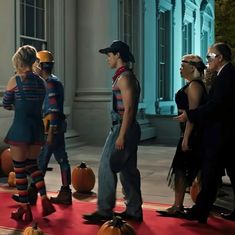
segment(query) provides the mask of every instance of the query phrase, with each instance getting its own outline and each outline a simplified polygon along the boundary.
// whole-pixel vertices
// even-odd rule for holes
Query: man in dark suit
[[[223,169],[226,168],[227,173],[230,178],[234,193],[235,193],[235,159],[232,154],[235,134],[235,115],[233,114],[235,109],[235,69],[231,62],[232,60],[232,55],[230,47],[224,43],[216,43],[208,49],[207,59],[210,70],[217,71],[217,77],[213,84],[209,94],[209,99],[207,103],[193,110],[183,110],[181,115],[179,115],[175,120],[182,121],[188,120],[192,122],[204,123],[203,154],[202,177],[202,187],[195,204],[188,213],[181,214],[182,217],[191,220],[197,220],[202,223],[206,223],[213,204],[215,200],[219,181],[223,172]],[[232,213],[227,215],[223,214],[222,216],[226,219],[235,220],[235,208]]]

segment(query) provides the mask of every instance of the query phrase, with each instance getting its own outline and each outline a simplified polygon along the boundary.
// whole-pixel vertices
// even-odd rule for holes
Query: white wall
[[[9,79],[13,75],[14,71],[12,66],[11,59],[15,51],[15,17],[14,19],[15,14],[14,10],[15,8],[14,4],[15,0],[1,0],[0,15],[0,72],[1,76],[0,81],[0,90],[1,98]],[[0,106],[0,131],[1,129],[0,138],[0,147],[4,145],[3,140],[10,125],[12,118],[13,112],[3,110]]]

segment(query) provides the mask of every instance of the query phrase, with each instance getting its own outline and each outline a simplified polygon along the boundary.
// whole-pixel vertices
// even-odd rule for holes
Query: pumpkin
[[[4,150],[3,151],[1,154],[1,169],[4,175],[8,176],[11,171],[14,171],[12,158],[10,148],[8,148]]]
[[[88,193],[94,188],[95,182],[95,175],[93,171],[90,167],[87,166],[85,162],[82,162],[80,165],[75,167],[72,172],[72,184],[75,190],[80,193]]]
[[[8,185],[11,187],[15,187],[16,185],[16,176],[15,171],[14,173],[13,171],[9,173],[8,178]]]
[[[117,216],[116,217],[114,216],[112,220],[105,222],[100,228],[97,234],[98,235],[136,235],[136,233],[133,227],[125,221],[122,220],[121,217]]]
[[[44,235],[44,233],[37,225],[37,223],[36,223],[33,225],[25,228],[22,234],[23,235]]]
[[[195,180],[192,184],[192,186],[190,188],[190,194],[191,198],[194,203],[196,202],[197,195],[198,195],[201,189],[199,181]]]

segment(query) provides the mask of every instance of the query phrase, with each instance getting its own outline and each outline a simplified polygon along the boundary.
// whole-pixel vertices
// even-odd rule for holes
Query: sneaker
[[[114,217],[112,216],[108,216],[102,215],[98,212],[96,210],[95,212],[88,214],[86,214],[82,215],[83,219],[84,219],[91,222],[104,222],[112,219]]]
[[[55,197],[51,197],[50,200],[52,203],[58,204],[71,205],[72,205],[72,193],[70,188],[62,186],[57,196]]]

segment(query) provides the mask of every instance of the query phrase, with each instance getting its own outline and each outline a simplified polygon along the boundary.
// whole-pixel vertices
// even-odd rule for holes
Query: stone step
[[[81,138],[78,133],[74,130],[67,130],[67,132],[65,134],[65,140],[66,148],[73,148],[83,146],[85,145],[85,142],[81,140]]]
[[[156,137],[156,128],[152,125],[151,125],[150,121],[146,118],[138,118],[138,123],[140,124],[141,132],[141,141],[151,139]]]
[[[151,126],[140,126],[141,128],[141,141],[151,139],[156,137],[156,131],[155,127]]]

